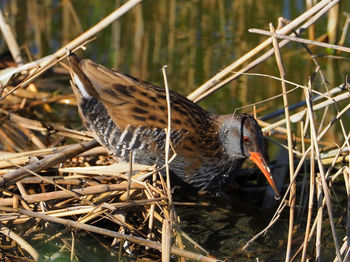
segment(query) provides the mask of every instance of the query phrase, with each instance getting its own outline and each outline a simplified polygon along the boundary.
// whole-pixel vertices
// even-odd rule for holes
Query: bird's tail
[[[75,95],[78,99],[82,97],[88,98],[92,98],[93,97],[98,98],[99,96],[97,92],[95,90],[91,82],[81,69],[80,59],[76,55],[72,54],[71,53],[68,57],[68,61],[69,63],[71,76],[73,83],[71,84],[72,86],[73,91]]]

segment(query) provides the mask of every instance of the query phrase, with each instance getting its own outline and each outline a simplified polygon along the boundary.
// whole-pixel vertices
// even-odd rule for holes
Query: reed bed
[[[52,104],[68,103],[75,104],[72,94],[58,96],[38,89],[34,81],[59,62],[65,67],[64,61],[67,51],[85,47],[97,33],[142,1],[130,0],[106,18],[50,56],[26,64],[19,58],[20,54],[14,38],[0,11],[0,27],[18,66],[1,72],[0,137],[2,152],[0,156],[0,225],[2,258],[25,260],[40,260],[40,255],[30,244],[39,238],[46,242],[53,241],[70,232],[73,238],[61,248],[69,250],[72,260],[76,259],[74,235],[80,230],[109,237],[114,240],[112,245],[103,244],[118,256],[123,253],[146,256],[168,262],[173,254],[180,260],[219,261],[181,230],[180,221],[173,203],[169,176],[163,178],[158,170],[163,167],[118,163],[85,131],[70,128],[45,120],[21,114],[23,107],[41,106],[43,111],[52,110]],[[334,261],[349,261],[350,251],[350,185],[349,153],[350,149],[348,119],[349,111],[350,83],[346,75],[342,85],[330,88],[326,80],[327,76],[319,66],[313,47],[318,45],[347,53],[349,48],[299,38],[300,33],[316,24],[318,19],[338,5],[338,1],[323,0],[292,21],[280,20],[277,30],[270,24],[270,31],[254,30],[250,31],[270,36],[267,40],[235,61],[188,96],[193,101],[199,101],[229,82],[244,74],[256,65],[274,55],[280,73],[280,77],[266,76],[281,81],[281,93],[269,100],[283,98],[284,108],[271,114],[266,114],[260,109],[266,101],[261,101],[249,107],[256,115],[267,139],[281,147],[279,157],[271,166],[277,185],[284,196],[279,202],[273,199],[272,189],[266,189],[263,210],[273,210],[274,214],[268,226],[249,241],[243,249],[248,250],[257,238],[266,233],[280,218],[283,213],[288,213],[289,232],[283,248],[285,261],[313,259],[321,260],[325,227],[330,227]],[[302,43],[310,56],[306,58],[315,64],[315,71],[306,85],[289,81],[283,65],[283,47],[291,41]],[[63,225],[54,236],[49,237],[44,234],[46,220]],[[288,98],[297,89],[303,89],[304,97],[298,104],[290,105]],[[341,215],[334,211],[334,205],[342,197],[337,194],[346,194],[347,203]],[[327,139],[335,124],[341,130],[337,142]],[[20,235],[16,232],[20,225],[27,227],[25,233]],[[343,44],[348,24],[348,18],[341,38]],[[320,86],[314,82],[315,76],[322,80]],[[285,140],[287,144],[278,142]]]

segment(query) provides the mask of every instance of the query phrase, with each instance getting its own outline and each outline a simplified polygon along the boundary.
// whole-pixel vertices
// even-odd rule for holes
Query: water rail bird
[[[78,102],[80,114],[87,129],[91,131],[95,139],[119,160],[128,161],[131,150],[134,163],[163,166],[167,121],[167,106],[165,90],[162,88],[117,71],[109,69],[88,59],[80,60],[76,55],[72,54],[68,58],[73,82],[72,87]],[[248,114],[220,115],[211,114],[193,102],[174,91],[170,91],[171,116],[171,131],[170,135],[171,143],[177,155],[170,164],[170,170],[179,178],[196,189],[213,193],[218,193],[232,178],[236,170],[240,168],[246,158],[250,158],[261,170],[277,196],[279,196],[277,188],[262,154],[263,135],[260,127],[255,119]]]

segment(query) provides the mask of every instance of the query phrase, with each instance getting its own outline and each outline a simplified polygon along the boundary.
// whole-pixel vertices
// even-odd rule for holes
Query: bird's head
[[[269,168],[262,154],[263,148],[263,135],[260,127],[256,120],[252,116],[245,114],[238,114],[236,115],[224,115],[218,117],[219,126],[220,126],[219,132],[220,138],[227,154],[234,160],[245,158],[249,158],[259,167],[274,191],[278,198],[279,194]]]

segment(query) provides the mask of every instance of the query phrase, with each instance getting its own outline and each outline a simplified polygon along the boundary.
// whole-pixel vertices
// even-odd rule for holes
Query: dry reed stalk
[[[91,205],[88,205],[84,206],[74,206],[61,209],[53,210],[46,211],[45,214],[56,217],[62,217],[86,214],[90,212],[96,208],[97,207],[95,207]],[[155,198],[151,199],[133,200],[129,202],[122,202],[112,203],[108,204],[108,208],[112,210],[125,209],[132,207],[139,206],[148,205],[152,204],[156,202],[159,204],[161,204],[165,205],[165,202],[162,202],[167,199],[165,198]],[[104,205],[103,203],[102,206]]]
[[[86,214],[85,215],[80,217],[77,221],[77,222],[81,223],[86,224],[90,221],[94,220],[93,219],[105,216],[107,216],[107,212],[109,212],[109,209],[107,208],[103,208],[102,206],[99,206],[95,207]]]
[[[24,128],[23,128],[19,126],[18,129],[23,132],[24,135],[29,138],[33,145],[40,149],[45,149],[46,147],[46,146],[31,130]]]
[[[310,39],[314,40],[315,38],[315,25],[313,25],[308,28],[308,33],[309,39]],[[308,9],[312,8],[312,7],[314,3],[314,1],[312,0],[306,0],[306,9]]]
[[[171,106],[169,90],[166,72],[166,66],[162,66],[162,70],[164,82],[164,86],[166,95],[167,109],[167,126],[166,130],[165,153],[165,158],[166,180],[166,186],[167,184],[166,190],[168,197],[168,202],[169,216],[163,220],[162,231],[162,261],[166,262],[170,261],[170,256],[172,228],[174,216],[174,208],[172,198],[170,178],[169,161],[170,146],[171,126]]]
[[[0,222],[0,233],[7,237],[11,238],[13,240],[22,248],[28,252],[35,261],[38,261],[39,257],[39,255],[37,251],[26,241],[19,235],[14,232],[7,227],[3,225]]]
[[[23,184],[52,184],[54,183],[58,185],[63,185],[78,186],[83,184],[89,186],[98,184],[96,183],[98,182],[89,181],[91,180],[85,181],[81,178],[85,178],[87,176],[83,176],[80,178],[73,178],[58,176],[52,176],[54,177],[48,176],[41,176],[39,177],[28,177],[21,180],[22,185]]]
[[[120,191],[126,191],[128,186],[124,183],[120,183],[118,184],[114,184],[98,185],[82,188],[70,190],[65,189],[61,191],[56,191],[36,194],[28,195],[29,194],[24,194],[23,198],[26,202],[30,203],[34,203],[42,201],[46,201],[58,199],[62,199],[71,197],[75,197],[79,196],[99,194],[103,192]],[[0,206],[12,206],[12,198],[2,198],[0,201]],[[145,187],[138,183],[132,183],[131,188],[134,189],[145,189]]]
[[[293,146],[289,110],[288,106],[289,106],[288,100],[286,92],[287,91],[284,80],[281,83],[282,87],[283,99],[285,111],[285,115],[287,130],[288,149],[289,161],[289,165],[290,181],[292,181],[294,170]],[[288,240],[286,252],[286,256],[285,260],[286,262],[290,260],[292,241],[293,237],[294,217],[295,210],[296,190],[296,185],[295,181],[291,183],[291,188],[289,196],[289,204],[290,210],[289,223]],[[272,33],[272,41],[274,48],[275,52],[275,56],[280,74],[281,79],[285,80],[286,76],[282,60],[280,53],[276,36],[276,32],[272,24],[270,22],[270,30]]]
[[[148,226],[148,230],[147,239],[153,239],[154,237],[154,233],[152,232],[154,219],[155,205],[156,204],[152,204],[150,207],[149,212]],[[156,186],[156,173],[154,173],[152,177],[152,182],[153,186]],[[151,197],[147,195],[149,193],[146,191],[146,194],[149,199]],[[153,195],[152,196],[153,198]]]
[[[339,261],[342,261],[340,250],[334,224],[333,218],[333,214],[329,191],[325,177],[324,167],[323,166],[320,157],[320,153],[319,148],[317,142],[317,136],[315,127],[313,119],[313,110],[312,105],[310,99],[310,93],[309,89],[304,89],[304,91],[307,103],[308,114],[310,121],[310,125],[311,137],[314,141],[313,140],[315,150],[315,154],[318,165],[319,170],[321,179],[322,190],[325,198],[328,214],[329,219],[334,243],[335,244],[336,252],[337,257]],[[310,84],[310,88],[311,90],[311,86]]]
[[[13,167],[17,165],[19,165],[28,164],[30,159],[29,156],[23,156],[25,157],[21,157],[15,158],[16,159],[9,161],[10,160],[5,160],[1,161],[0,159],[0,166],[1,170],[3,168]]]
[[[90,149],[98,145],[98,143],[94,140],[90,141],[85,143],[72,145],[51,156],[52,155],[48,156],[41,160],[33,163],[26,166],[26,169],[36,172],[57,164],[62,162],[74,156]],[[27,176],[28,176],[28,172],[22,169],[19,169],[12,172],[6,174],[0,178],[0,187],[5,187]]]
[[[130,192],[131,184],[131,180],[133,169],[133,162],[132,151],[130,151],[129,158],[129,169],[127,183],[128,181],[127,191],[127,195],[126,200],[129,201],[130,199]]]
[[[350,171],[349,167],[345,167],[343,173],[346,190],[347,196],[347,222],[346,220],[347,229],[346,238],[343,244],[342,248],[342,250],[344,245],[346,249],[346,250],[341,251],[341,253],[346,253],[344,260],[345,261],[349,260],[350,256],[350,213],[350,175],[349,171]]]
[[[210,255],[210,253],[204,248],[195,241],[187,234],[181,229],[177,223],[174,223],[174,227],[177,232],[177,235],[182,237],[191,243],[194,247],[202,252],[206,255]]]
[[[10,27],[6,22],[2,12],[0,9],[0,29],[2,33],[10,52],[14,60],[17,64],[22,64],[23,62],[20,52],[18,44],[15,37],[14,36]]]
[[[322,204],[323,200],[322,187],[320,177],[318,174],[316,178],[317,199],[318,207],[316,221],[316,236],[315,247],[316,253],[315,255],[316,261],[321,261],[321,242],[322,228],[323,210],[323,206]]]
[[[76,192],[67,189],[56,183],[51,179],[47,179],[32,171],[26,168],[12,163],[15,166],[19,169],[21,169],[28,173],[33,175],[44,180],[49,184],[53,185],[61,190],[66,192],[72,196],[78,199],[80,198],[80,195],[75,193]],[[24,192],[24,188],[21,182],[21,181],[16,182],[16,184],[19,189],[23,188],[22,189],[21,194],[23,190]],[[25,198],[26,198],[28,194],[25,193],[25,192],[21,195]],[[10,163],[12,162],[8,160]]]
[[[162,262],[166,262],[170,261],[171,247],[171,241],[172,225],[171,227],[172,222],[170,219],[166,218],[167,219],[163,219],[162,230],[162,253]]]
[[[114,163],[110,165],[97,166],[81,167],[63,167],[58,169],[59,172],[66,173],[83,174],[87,175],[106,176],[113,176],[122,178],[128,181],[128,175],[124,175],[123,173],[128,173],[130,170],[130,163]],[[146,165],[139,164],[133,163],[133,171],[146,171],[151,169],[153,167]],[[145,178],[142,173],[138,173],[131,177],[131,181],[143,181]],[[73,179],[75,177],[69,176]]]
[[[74,105],[71,101],[75,100],[74,94],[70,94],[66,95],[56,95],[52,97],[45,98],[36,100],[27,105],[26,108],[30,108],[35,106],[44,105],[42,104],[58,103]]]
[[[74,256],[75,244],[75,239],[74,235],[75,237],[74,231],[71,231],[71,237],[72,241],[71,252],[70,260],[73,261]],[[76,260],[78,259],[76,258],[75,258]]]
[[[350,156],[349,155],[346,155],[342,156],[334,157],[326,159],[322,159],[322,164],[325,165],[330,165],[330,168],[334,167],[335,165],[336,164],[349,162],[350,158]]]
[[[343,12],[343,15],[346,16],[346,20],[345,20],[341,36],[338,43],[339,46],[343,46],[346,38],[346,34],[347,35],[350,23],[350,14],[346,12]]]
[[[290,36],[282,34],[277,34],[276,32],[276,37],[280,39],[286,39],[288,40],[306,44],[311,45],[319,46],[322,47],[336,50],[344,52],[350,53],[350,48],[337,45],[333,44],[330,44],[322,42],[306,39],[301,38],[293,36]],[[268,31],[260,29],[253,28],[248,30],[250,31],[248,32],[260,34],[268,36],[274,36],[274,34]]]
[[[330,10],[327,19],[327,33],[328,41],[331,43],[335,43],[336,41],[338,29],[339,16],[340,10],[340,5],[339,3],[336,5],[331,9]]]
[[[11,160],[15,162],[19,159],[25,159],[25,158],[29,159],[29,156],[32,157],[42,156],[55,153],[60,149],[61,149],[68,146],[63,146],[61,147],[57,147],[41,149],[37,150],[29,151],[18,153],[8,153],[8,152],[0,154],[0,161],[2,162],[6,162],[7,164],[9,163],[5,161],[7,160]]]
[[[18,189],[19,190],[22,197],[26,197],[28,194],[25,189],[23,185],[19,180],[17,183],[16,181],[16,185]]]
[[[315,168],[314,155],[314,151],[313,142],[311,142],[311,146],[310,165],[310,170],[309,191],[309,199],[308,208],[307,221],[305,231],[305,236],[304,240],[302,253],[301,262],[304,262],[305,260],[310,233],[311,222],[312,218],[313,204],[314,195],[315,183]]]
[[[31,69],[36,68],[44,61],[51,59],[54,56],[50,55],[37,60],[32,62],[26,63],[28,64],[21,65],[15,68],[7,68],[5,73],[3,71],[0,77],[0,83],[4,85],[6,85],[13,75],[24,72]],[[23,86],[19,85],[12,89],[7,93],[0,97],[0,101],[1,101],[13,93],[21,87]]]
[[[300,218],[304,213],[306,206],[307,198],[305,197],[307,192],[306,193],[307,187],[307,168],[308,167],[304,166],[302,178],[302,187],[300,193],[300,197],[298,211],[297,217]],[[305,142],[304,127],[304,123],[302,120],[300,123],[300,131],[301,141],[298,142],[301,142],[301,153],[304,154],[305,152]],[[294,140],[297,141],[297,139]]]
[[[311,143],[311,139],[307,138],[305,138],[305,134],[301,132],[301,136],[296,135],[298,134],[293,134],[293,141],[295,142],[306,143],[310,144]],[[285,140],[287,139],[287,136],[283,134],[279,134],[280,132],[279,133],[275,133],[271,134],[273,137]],[[323,146],[330,147],[334,147],[334,143],[326,141],[319,141],[319,144]],[[298,151],[295,149],[293,149],[293,152],[297,153],[295,154],[301,155],[304,153],[299,151]],[[304,122],[302,121],[298,122],[303,125]],[[278,131],[276,128],[275,131]]]
[[[340,250],[341,254],[345,256],[344,257],[343,261],[349,261],[350,255],[350,251],[347,244],[347,237],[345,237],[344,240],[343,244]],[[333,261],[333,262],[337,262],[337,258],[336,257]]]

